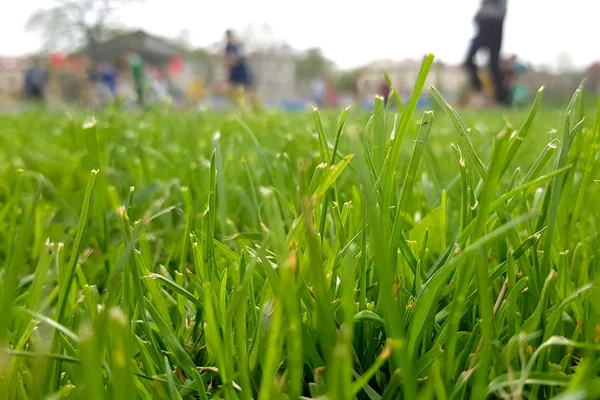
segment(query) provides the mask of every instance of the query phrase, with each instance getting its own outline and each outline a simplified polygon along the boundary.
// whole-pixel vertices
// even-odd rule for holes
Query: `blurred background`
[[[135,89],[127,56],[135,53],[143,60],[145,80],[150,101],[168,100],[180,108],[201,105],[214,107],[227,106],[214,89],[227,80],[227,71],[223,58],[225,46],[224,31],[232,29],[242,47],[253,76],[253,88],[267,108],[303,109],[315,102],[315,91],[322,93],[322,107],[354,105],[370,107],[374,95],[387,93],[383,72],[389,73],[402,99],[409,97],[424,54],[433,52],[437,58],[427,83],[440,89],[449,101],[460,104],[468,88],[467,75],[462,66],[474,29],[473,18],[480,4],[480,0],[423,0],[351,2],[306,0],[301,2],[277,2],[273,0],[231,1],[193,4],[183,0],[23,0],[4,4],[0,16],[0,109],[9,109],[20,103],[27,73],[34,65],[47,73],[47,103],[54,105],[81,105],[102,106],[118,97],[123,105],[135,104]],[[531,97],[541,85],[546,85],[546,103],[563,104],[584,77],[588,92],[600,92],[600,48],[597,44],[596,18],[600,5],[591,0],[570,0],[567,5],[557,0],[509,1],[504,30],[502,57],[516,59],[522,68],[518,80],[525,97]],[[483,54],[478,60],[483,66],[486,62]]]

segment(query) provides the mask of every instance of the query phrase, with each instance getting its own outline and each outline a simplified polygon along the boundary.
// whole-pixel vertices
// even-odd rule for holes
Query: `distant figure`
[[[127,57],[130,66],[135,89],[136,90],[138,103],[141,106],[143,106],[145,98],[145,80],[144,63],[141,57],[135,52],[130,52]]]
[[[97,104],[101,106],[105,106],[116,97],[116,70],[109,64],[105,62],[100,62],[99,64],[93,63],[88,70],[88,77],[90,83],[94,89],[94,99]]]
[[[330,107],[337,107],[338,105],[338,98],[337,91],[334,86],[327,84],[326,86],[325,99],[325,103],[324,101],[325,106]]]
[[[26,98],[30,100],[41,102],[45,101],[45,88],[48,80],[47,73],[41,66],[41,62],[38,58],[32,59],[32,66],[25,71],[24,84],[24,93]]]
[[[231,87],[236,88],[242,88],[248,90],[251,88],[252,81],[251,72],[247,62],[247,60],[242,51],[241,45],[239,44],[234,35],[232,30],[227,30],[225,34],[226,42],[225,55],[227,68],[229,72],[228,77],[228,82]]]
[[[477,26],[477,34],[472,40],[468,53],[465,65],[469,73],[471,84],[477,93],[482,93],[482,83],[479,75],[477,66],[474,59],[478,51],[483,48],[489,50],[489,67],[493,82],[496,102],[502,105],[510,105],[510,100],[507,92],[504,87],[502,74],[500,66],[500,52],[502,45],[504,19],[506,14],[507,0],[482,0],[480,8],[475,18]]]
[[[519,78],[527,72],[527,67],[519,61],[516,55],[513,55],[502,62],[502,71],[504,79],[504,85],[509,97],[509,104],[517,106],[523,106],[526,101],[527,93],[526,87],[520,82]]]
[[[105,86],[112,97],[115,97],[117,92],[117,73],[115,68],[110,64],[106,63],[101,65],[99,77],[100,82]]]
[[[325,101],[327,86],[325,81],[320,73],[314,80],[311,88],[312,94],[312,98],[317,107],[324,107]]]
[[[260,110],[262,107],[253,89],[252,74],[246,57],[243,52],[241,44],[236,39],[232,30],[227,30],[225,34],[226,43],[225,56],[226,66],[228,70],[228,81],[225,87],[227,94],[233,99],[236,104],[240,105],[245,104],[246,94],[251,105],[254,110]]]
[[[386,106],[391,92],[391,89],[386,80],[383,80],[380,85],[378,94],[383,97],[385,105],[386,103]]]

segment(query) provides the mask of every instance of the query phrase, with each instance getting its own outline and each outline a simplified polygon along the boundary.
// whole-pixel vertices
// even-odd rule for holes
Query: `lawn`
[[[545,107],[541,91],[527,110],[456,111],[432,88],[433,111],[416,110],[413,103],[385,108],[379,97],[371,114],[352,110],[315,113],[179,112],[166,107],[140,113],[112,109],[101,113],[36,111],[0,116],[0,398],[5,399],[245,399],[326,398],[331,399],[600,398],[600,239],[597,234],[600,221],[600,128],[594,98],[579,90],[562,110]],[[415,88],[422,89],[429,58]]]

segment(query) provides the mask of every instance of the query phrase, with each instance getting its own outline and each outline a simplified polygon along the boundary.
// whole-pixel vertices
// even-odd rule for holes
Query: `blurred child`
[[[527,71],[527,67],[524,64],[519,62],[515,54],[504,60],[502,66],[505,89],[507,91],[509,98],[509,104],[519,106],[523,105],[526,100],[527,95],[527,91],[524,85],[518,79]]]
[[[227,30],[225,34],[226,43],[225,52],[225,56],[226,66],[228,70],[228,81],[225,87],[225,91],[238,105],[244,105],[246,96],[248,96],[252,107],[255,109],[259,108],[258,101],[254,93],[252,85],[252,74],[246,58],[243,53],[241,45],[237,40],[232,30]]]

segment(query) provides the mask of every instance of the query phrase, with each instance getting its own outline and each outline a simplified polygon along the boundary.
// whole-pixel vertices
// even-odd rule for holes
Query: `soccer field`
[[[300,398],[357,399],[546,398],[580,399],[600,397],[599,361],[600,335],[599,205],[600,201],[600,128],[594,99],[576,92],[571,103],[558,110],[544,106],[542,92],[526,110],[455,111],[433,90],[433,112],[415,109],[415,104],[386,108],[379,97],[372,113],[357,111],[311,113],[179,112],[166,108],[139,113],[110,110],[92,116],[83,110],[64,113],[36,111],[0,116],[0,280],[0,399],[72,398],[101,399],[293,399]]]

